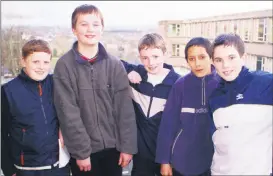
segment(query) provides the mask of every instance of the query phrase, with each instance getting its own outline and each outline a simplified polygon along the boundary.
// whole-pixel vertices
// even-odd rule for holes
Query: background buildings
[[[158,31],[161,35],[163,35],[168,44],[168,49],[170,52],[170,58],[167,62],[175,66],[179,72],[185,72],[185,68],[188,68],[186,61],[184,58],[184,49],[187,42],[193,37],[202,36],[212,40],[218,35],[224,33],[237,33],[245,41],[246,51],[246,61],[245,59],[246,66],[253,70],[264,70],[272,73],[273,43],[272,9],[269,10],[257,11],[219,16],[215,16],[204,18],[188,20],[160,21]]]

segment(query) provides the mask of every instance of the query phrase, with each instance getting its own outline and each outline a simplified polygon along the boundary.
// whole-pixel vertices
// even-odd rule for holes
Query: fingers
[[[121,167],[125,167],[132,161],[130,160],[125,160],[121,163]]]
[[[120,154],[118,165],[121,165],[122,163],[122,156]]]
[[[128,78],[131,83],[137,84],[141,82],[142,80],[141,76],[136,72],[134,71],[132,71],[128,74]]]

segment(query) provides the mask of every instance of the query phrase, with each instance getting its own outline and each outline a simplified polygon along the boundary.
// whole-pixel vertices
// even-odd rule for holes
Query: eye
[[[160,57],[158,56],[153,56],[154,59],[158,59]]]
[[[81,26],[87,26],[87,23],[82,23]]]
[[[203,59],[201,60],[205,59],[205,56],[201,56],[200,59]]]
[[[37,64],[38,63],[40,62],[38,61],[33,61],[33,63]]]
[[[191,61],[194,61],[194,58],[191,57],[187,60]]]
[[[235,56],[229,56],[230,61],[231,60],[235,59]]]
[[[49,64],[51,62],[48,61],[44,61],[45,64]]]
[[[222,62],[222,59],[220,58],[216,58],[215,57],[214,62]]]

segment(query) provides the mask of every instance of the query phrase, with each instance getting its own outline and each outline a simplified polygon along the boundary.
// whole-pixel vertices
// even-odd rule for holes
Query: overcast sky
[[[125,2],[119,1],[44,1],[1,1],[1,20],[2,25],[18,24],[23,25],[32,25],[61,26],[70,27],[71,15],[75,7],[82,4],[91,3],[99,8],[102,12],[105,19],[105,23],[106,27],[113,27],[128,28],[137,27],[141,28],[147,26],[155,28],[160,20],[178,20],[213,16],[226,14],[260,10],[272,9],[272,1],[220,1],[216,2],[210,1],[179,1],[133,1],[129,1]]]

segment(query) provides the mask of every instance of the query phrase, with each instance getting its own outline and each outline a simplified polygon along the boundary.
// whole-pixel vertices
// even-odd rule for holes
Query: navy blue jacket
[[[213,146],[210,131],[212,121],[210,118],[208,111],[208,99],[212,92],[217,86],[219,79],[214,70],[211,74],[201,78],[196,77],[192,72],[179,79],[174,85],[168,98],[166,106],[164,110],[157,141],[156,162],[163,164],[171,164],[179,173],[187,175],[197,175],[209,170],[213,154]]]
[[[211,169],[212,175],[270,175],[272,172],[272,129],[273,107],[273,77],[272,73],[260,71],[251,71],[243,66],[241,71],[236,79],[232,81],[226,81],[221,79],[219,86],[212,94],[209,101],[211,113],[213,116],[214,125],[213,141],[215,149]]]
[[[31,79],[27,76],[23,70],[22,70],[20,74],[15,78],[1,87],[1,123],[1,135],[2,139],[1,152],[5,152],[7,158],[2,158],[2,168],[5,173],[11,172],[7,169],[14,168],[13,164],[24,167],[30,167],[51,165],[58,161],[58,122],[53,102],[53,96],[52,92],[53,86],[53,82],[52,75],[48,75],[43,81],[38,82]]]
[[[164,64],[164,68],[170,69],[170,71],[163,81],[163,82],[154,86],[151,83],[147,82],[148,76],[146,71],[143,65],[136,66],[129,64],[124,61],[122,61],[126,69],[127,73],[131,72],[133,70],[140,74],[142,81],[138,84],[134,84],[130,83],[133,93],[133,102],[136,115],[137,126],[138,132],[138,155],[139,155],[150,160],[155,161],[156,143],[159,127],[161,120],[163,110],[170,91],[173,85],[180,76],[180,75],[176,73],[171,65]]]

